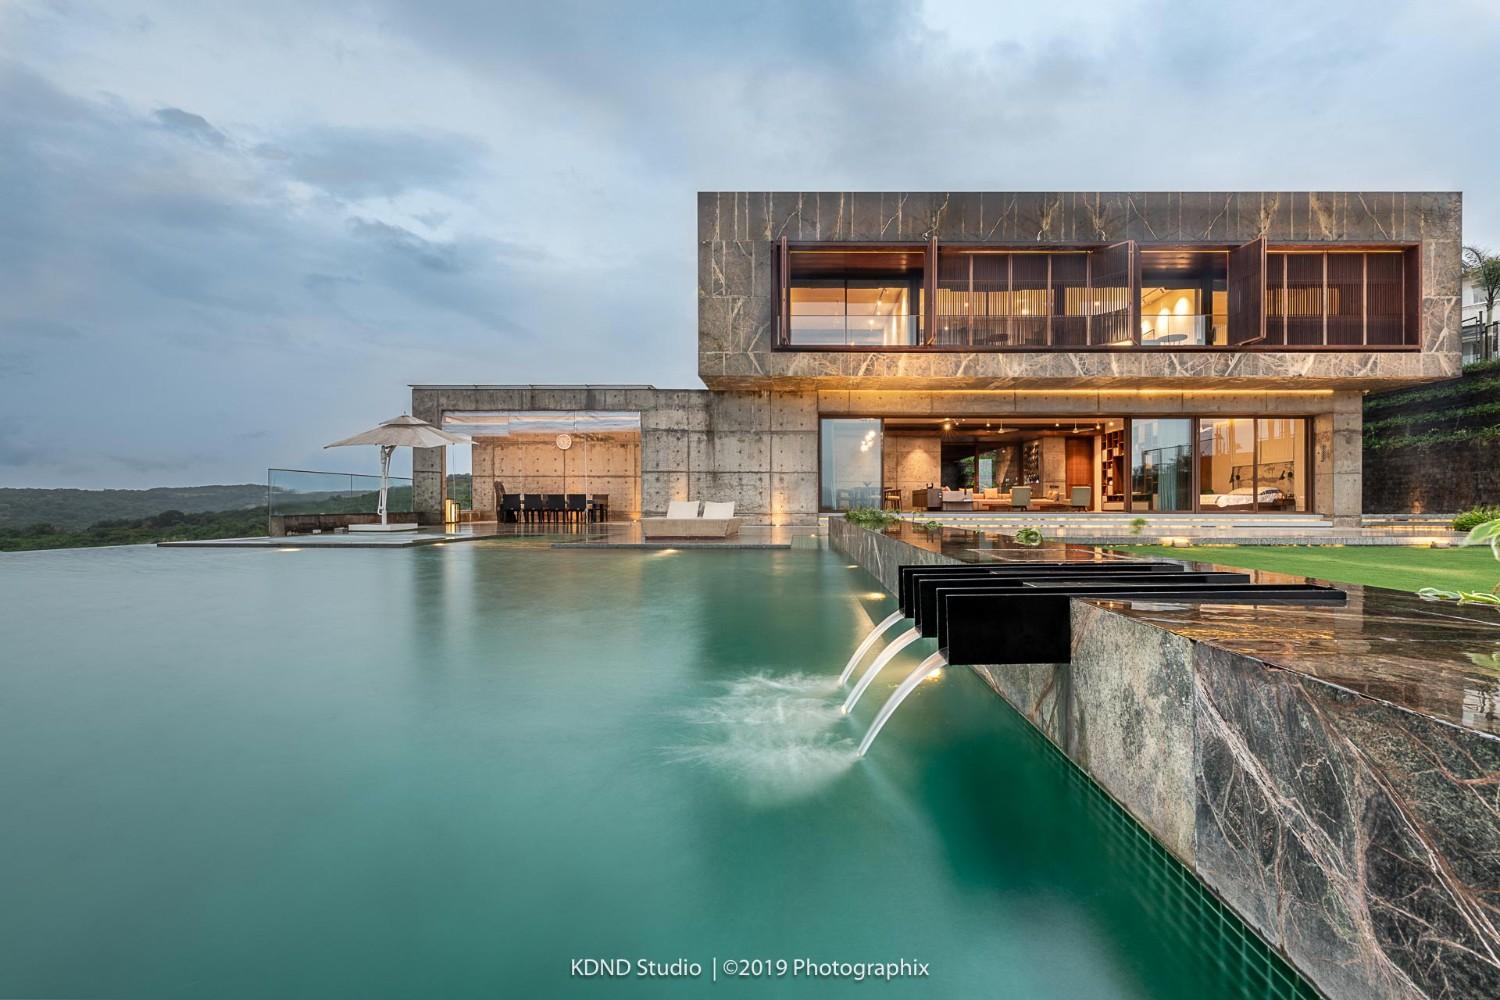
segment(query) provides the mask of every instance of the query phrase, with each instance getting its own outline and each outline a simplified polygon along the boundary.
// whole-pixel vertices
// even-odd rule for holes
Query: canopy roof
[[[374,428],[347,438],[339,440],[325,446],[329,448],[343,446],[384,446],[425,448],[467,443],[469,439],[461,435],[445,431],[415,417],[403,415],[383,422]]]

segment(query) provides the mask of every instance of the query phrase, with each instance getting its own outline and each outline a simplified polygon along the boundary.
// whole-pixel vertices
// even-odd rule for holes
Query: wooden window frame
[[[1266,343],[1270,317],[1269,304],[1262,294],[1259,339],[1241,344],[1150,347],[1140,344],[1139,298],[1142,252],[1149,250],[1192,249],[1232,251],[1241,245],[1202,241],[1120,241],[1114,244],[1088,243],[1014,243],[940,242],[935,236],[927,241],[791,241],[783,235],[776,244],[778,265],[773,283],[778,309],[774,350],[804,352],[901,353],[1256,353],[1407,353],[1423,351],[1421,296],[1423,281],[1420,244],[1411,241],[1338,243],[1334,242],[1263,242],[1263,253],[1291,254],[1316,252],[1323,255],[1323,300],[1322,333],[1319,344],[1286,344],[1287,281],[1290,267],[1283,267],[1281,304],[1282,343]],[[1084,287],[1092,287],[1092,252],[1126,244],[1130,245],[1129,289],[1131,338],[1130,343],[1055,345],[1054,310],[1048,309],[1045,345],[937,344],[937,263],[942,249],[973,253],[1089,253]],[[795,345],[790,343],[790,265],[792,252],[803,250],[911,251],[922,248],[924,269],[920,343],[908,345]],[[1328,343],[1327,254],[1387,252],[1402,254],[1402,334],[1400,344],[1369,344],[1368,290],[1368,258],[1363,262],[1361,344],[1333,345]],[[1085,340],[1092,340],[1092,308],[1085,312]],[[1048,288],[1052,288],[1052,269],[1049,255]]]

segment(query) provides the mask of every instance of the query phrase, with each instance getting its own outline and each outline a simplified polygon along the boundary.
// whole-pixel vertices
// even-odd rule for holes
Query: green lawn
[[[1275,571],[1334,581],[1369,585],[1413,592],[1428,586],[1446,590],[1469,590],[1490,591],[1500,580],[1500,566],[1486,546],[1438,549],[1390,546],[1348,547],[1282,546],[1194,546],[1190,547],[1124,546],[1124,550],[1149,555],[1223,564],[1227,566]]]

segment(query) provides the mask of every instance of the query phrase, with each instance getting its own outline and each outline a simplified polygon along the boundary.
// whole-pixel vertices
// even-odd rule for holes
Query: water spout
[[[900,635],[885,647],[861,676],[842,706],[843,713],[847,715],[879,673],[900,651],[921,637],[919,629],[913,627]]]
[[[860,644],[850,658],[839,677],[839,685],[845,684],[858,663],[875,643],[879,637],[892,625],[903,618],[902,612],[898,611],[893,613],[877,625]]]
[[[942,652],[935,652],[924,660],[896,689],[880,710],[858,748],[857,755],[862,758],[866,753],[883,727],[903,701],[925,680],[942,669],[947,664]]]

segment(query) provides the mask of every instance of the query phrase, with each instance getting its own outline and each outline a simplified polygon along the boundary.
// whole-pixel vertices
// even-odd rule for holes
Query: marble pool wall
[[[1500,997],[1500,740],[1093,605],[1074,601],[1071,663],[974,667],[981,677],[1324,993],[1332,997]],[[830,518],[829,543],[871,573],[894,594],[898,565],[958,563],[952,556]]]

